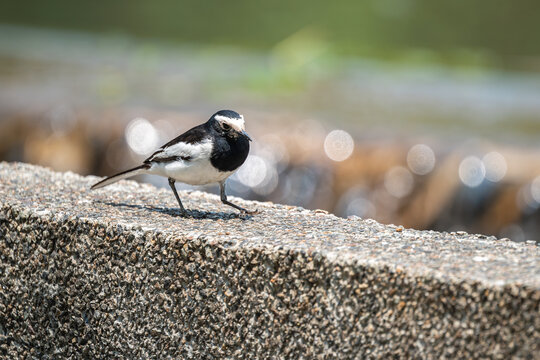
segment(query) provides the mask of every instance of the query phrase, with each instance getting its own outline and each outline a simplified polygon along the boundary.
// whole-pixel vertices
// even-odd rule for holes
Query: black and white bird
[[[126,178],[141,174],[149,174],[167,177],[170,186],[178,202],[182,216],[188,216],[175,187],[176,181],[192,185],[204,185],[214,183],[220,183],[221,202],[237,209],[244,213],[250,213],[249,211],[228,201],[225,189],[225,182],[245,161],[249,153],[251,137],[246,133],[243,116],[234,111],[228,110],[221,110],[214,114],[208,121],[189,130],[162,146],[139,166],[106,178],[90,188],[97,189],[111,184]]]

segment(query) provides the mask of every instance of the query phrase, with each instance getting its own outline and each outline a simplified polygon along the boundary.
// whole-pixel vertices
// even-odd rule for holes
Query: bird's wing
[[[203,126],[200,125],[187,131],[164,145],[143,162],[146,164],[175,161],[191,161],[205,157],[209,157],[212,149],[212,145],[211,140],[208,135]]]
[[[159,149],[164,149],[174,145],[180,142],[190,144],[194,144],[202,142],[206,138],[208,137],[208,133],[205,127],[205,124],[202,124],[192,128],[165,144]]]

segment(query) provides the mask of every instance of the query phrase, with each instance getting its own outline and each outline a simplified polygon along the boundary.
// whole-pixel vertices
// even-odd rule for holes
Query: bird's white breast
[[[213,167],[210,161],[212,150],[212,142],[209,140],[195,144],[178,143],[163,150],[163,157],[169,157],[178,156],[189,157],[188,161],[178,158],[177,160],[166,162],[153,162],[151,168],[147,171],[152,174],[159,175],[174,179],[180,182],[192,185],[202,185],[221,182],[234,173],[234,171],[222,172]]]

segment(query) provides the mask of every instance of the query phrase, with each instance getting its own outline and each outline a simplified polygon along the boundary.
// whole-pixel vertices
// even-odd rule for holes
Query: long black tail
[[[134,176],[140,174],[145,173],[148,168],[148,164],[144,164],[137,167],[127,170],[106,178],[95,184],[90,189],[98,189],[116,182],[120,180]]]

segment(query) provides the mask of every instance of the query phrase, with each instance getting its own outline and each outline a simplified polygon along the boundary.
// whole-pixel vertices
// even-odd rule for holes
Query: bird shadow
[[[247,220],[251,220],[253,216],[250,214],[227,212],[216,212],[196,210],[190,210],[186,209],[189,218],[197,219],[222,220],[230,220],[234,219]],[[187,218],[182,215],[178,209],[148,205],[144,205],[130,204],[122,202],[114,202],[98,200],[94,200],[97,202],[109,206],[119,207],[151,211],[179,218]]]

